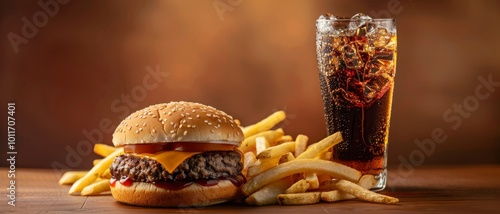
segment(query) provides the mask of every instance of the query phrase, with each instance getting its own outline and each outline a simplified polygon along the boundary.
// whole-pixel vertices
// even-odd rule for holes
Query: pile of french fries
[[[63,174],[59,181],[59,185],[72,185],[68,193],[72,195],[77,195],[78,193],[83,196],[98,195],[102,193],[110,190],[110,182],[111,174],[109,169],[114,160],[115,157],[123,153],[123,148],[116,148],[108,145],[102,144],[95,144],[94,148],[94,152],[99,155],[103,157],[103,159],[97,159],[93,161],[94,166],[91,170],[87,171],[68,171]]]
[[[242,127],[245,138],[239,149],[244,153],[243,173],[247,178],[247,183],[242,186],[242,191],[246,198],[245,202],[250,205],[265,205],[274,204],[289,205],[312,204],[319,203],[320,201],[331,202],[357,198],[365,201],[378,203],[393,204],[398,202],[397,198],[376,193],[369,190],[375,185],[376,181],[373,175],[362,175],[359,171],[341,164],[331,161],[332,154],[331,148],[342,141],[341,133],[336,133],[308,146],[308,136],[299,134],[295,139],[284,133],[283,128],[271,129],[286,118],[285,112],[277,111],[266,118],[253,125]],[[72,185],[68,194],[86,196],[99,195],[110,190],[109,181],[111,177],[109,169],[115,157],[123,153],[123,149],[101,144],[96,144],[93,151],[104,158],[94,160],[94,167],[88,171],[69,171],[63,174],[59,181],[60,185]]]
[[[246,198],[246,203],[252,205],[267,205],[271,204],[290,205],[313,204],[321,202],[319,201],[332,202],[357,198],[364,201],[388,204],[394,204],[398,202],[397,198],[376,193],[369,190],[377,183],[373,175],[362,175],[359,171],[341,164],[331,161],[332,154],[331,148],[342,141],[342,135],[338,132],[308,146],[308,137],[304,135],[298,135],[294,140],[292,136],[285,135],[283,129],[270,130],[287,117],[284,111],[278,111],[258,123],[243,128],[245,139],[240,148],[244,155],[244,165],[243,172],[249,180],[242,187],[242,191]]]

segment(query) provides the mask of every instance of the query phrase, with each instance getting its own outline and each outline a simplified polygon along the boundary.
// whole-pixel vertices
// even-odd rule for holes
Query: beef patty
[[[110,168],[110,171],[113,177],[118,179],[126,177],[134,181],[143,182],[176,181],[194,181],[200,179],[216,179],[232,177],[240,177],[242,168],[241,157],[240,153],[232,151],[210,151],[195,155],[185,160],[171,173],[170,173],[158,162],[152,159],[125,154],[116,157]]]

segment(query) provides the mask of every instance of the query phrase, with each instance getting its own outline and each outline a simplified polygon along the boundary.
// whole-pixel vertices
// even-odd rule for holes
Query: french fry
[[[290,151],[280,157],[269,158],[263,159],[258,159],[253,165],[249,166],[247,173],[247,177],[252,177],[265,171],[279,164],[293,160],[294,160],[294,158]]]
[[[315,172],[321,174],[326,174],[331,176],[331,177],[353,181],[358,181],[361,176],[360,172],[354,169],[338,163],[324,160],[314,159],[297,159],[281,164],[269,169],[258,175],[252,178],[245,184],[241,188],[243,193],[248,196],[263,187],[275,181],[288,176],[298,173]]]
[[[284,194],[279,194],[277,197],[278,203],[281,205],[296,205],[313,204],[318,203],[320,200],[320,192],[307,192],[305,193]]]
[[[283,134],[283,135],[279,138],[273,139],[267,141],[269,141],[269,145],[271,146],[275,146],[279,144],[278,143],[279,139],[281,139],[281,137],[283,137],[284,133],[284,130],[282,128],[279,128],[274,130],[274,131],[278,132]]]
[[[110,179],[112,176],[110,172],[110,169],[109,168],[107,169],[102,173],[101,178]]]
[[[294,160],[295,158],[291,152],[289,152],[281,156],[278,163],[280,164],[290,161]]]
[[[247,138],[260,132],[266,131],[272,128],[277,124],[284,120],[286,117],[286,115],[284,111],[277,111],[266,118],[258,122],[257,123],[243,128],[244,137]]]
[[[94,159],[93,162],[93,166],[94,166],[101,161],[103,160],[101,159]]]
[[[257,159],[262,159],[271,158],[280,157],[285,154],[289,152],[293,152],[295,148],[295,142],[289,142],[271,147],[268,148],[263,151],[257,155]]]
[[[279,161],[281,157],[275,157],[273,158],[261,159],[256,162],[248,168],[247,175],[248,177],[252,177],[257,175],[273,167],[277,166]]]
[[[322,152],[324,153],[318,154],[320,155],[316,157],[316,159],[329,160],[331,159],[333,154],[332,152],[327,150],[328,151]]]
[[[265,131],[244,139],[239,148],[243,153],[250,151],[255,151],[256,143],[256,138],[262,136],[266,138],[270,144],[273,142],[275,142],[283,136],[284,134],[282,130],[272,130],[270,131]]]
[[[94,147],[94,153],[95,153],[103,157],[106,157],[111,154],[118,149],[118,148],[104,144],[95,144]]]
[[[88,171],[66,171],[59,180],[58,183],[61,185],[65,185],[72,184],[82,177],[86,175]]]
[[[366,174],[361,177],[358,182],[359,183],[357,184],[366,189],[369,189],[373,187],[376,183],[377,182],[375,178],[374,179],[374,175]],[[326,180],[320,183],[320,188],[317,190],[321,191],[334,190],[336,189],[335,184],[336,181],[334,180],[328,179],[330,180]]]
[[[113,161],[116,156],[122,153],[123,153],[123,148],[121,148],[116,150],[112,153],[106,157],[96,165],[84,176],[75,182],[71,187],[69,191],[69,194],[74,194],[83,190],[83,188],[93,183],[97,178],[101,177],[104,171],[109,168]]]
[[[306,192],[309,188],[310,186],[309,182],[303,179],[300,180],[296,182],[292,185],[284,192],[285,194],[300,193]]]
[[[293,137],[289,135],[285,135],[283,136],[279,139],[276,141],[276,145],[277,145],[288,142],[293,141]]]
[[[345,192],[354,196],[358,198],[359,199],[370,202],[379,203],[389,204],[393,204],[398,203],[399,199],[392,197],[376,193],[366,189],[356,184],[349,181],[343,180],[337,180],[334,182],[337,189],[341,191]]]
[[[366,189],[370,189],[375,186],[375,185],[377,182],[374,175],[366,174],[367,175],[363,175],[358,182],[359,183],[357,184]]]
[[[308,141],[308,137],[305,135],[299,134],[296,139],[295,142],[295,157],[297,157],[306,150],[307,145]]]
[[[321,194],[321,200],[329,202],[331,202],[344,200],[353,199],[357,197],[342,191],[336,190],[331,190],[336,188],[335,185],[335,181],[333,180],[327,180],[329,181],[322,182],[319,190],[322,191]],[[376,183],[376,181],[373,175],[363,175],[360,179],[358,183],[358,185],[366,189],[369,189],[373,187]],[[323,190],[328,190],[327,189],[332,191],[325,191]]]
[[[305,173],[305,179],[310,185],[310,189],[318,189],[319,187],[319,181],[316,173],[314,172],[309,172]]]
[[[89,185],[82,189],[81,194],[83,196],[94,195],[98,195],[103,192],[111,190],[110,189],[109,179],[104,179],[95,182]]]
[[[328,150],[335,145],[341,142],[342,141],[342,137],[340,132],[337,132],[333,134],[316,143],[311,145],[302,153],[298,156],[295,158],[300,159],[309,159],[317,157],[320,154]]]
[[[244,155],[244,162],[243,169],[248,169],[249,166],[253,164],[257,161],[256,158],[255,153],[251,152],[246,152]]]
[[[289,176],[273,182],[266,186],[265,186],[258,191],[254,193],[247,198],[246,198],[245,202],[250,205],[261,205],[276,204],[277,202],[277,196],[282,193],[293,183],[293,179]]]
[[[269,143],[265,137],[262,136],[255,138],[256,142],[256,153],[257,155],[261,153],[263,151],[269,147]]]

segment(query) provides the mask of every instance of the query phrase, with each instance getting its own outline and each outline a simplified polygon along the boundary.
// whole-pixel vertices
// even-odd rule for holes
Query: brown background
[[[479,83],[478,77],[491,75],[494,81],[500,82],[500,63],[498,51],[500,47],[500,3],[496,1],[420,1],[412,0],[350,1],[284,1],[238,1],[120,1],[72,1],[60,7],[27,43],[18,45],[19,50],[16,54],[7,36],[11,32],[22,36],[23,16],[32,21],[34,15],[43,9],[34,1],[2,1],[0,8],[0,61],[1,121],[1,159],[5,161],[6,141],[6,102],[16,102],[17,167],[51,167],[56,164],[70,168],[88,168],[96,156],[77,144],[90,139],[83,133],[90,131],[95,138],[102,134],[102,142],[110,144],[111,132],[126,114],[151,104],[176,100],[195,101],[215,106],[240,119],[244,125],[253,123],[279,109],[285,109],[289,117],[282,125],[287,133],[294,135],[304,133],[316,141],[326,136],[316,63],[315,46],[315,21],[320,14],[327,12],[347,16],[360,12],[375,16],[389,14],[398,20],[398,63],[391,129],[389,166],[396,167],[401,161],[399,157],[407,160],[419,150],[414,141],[432,137],[432,130],[442,127],[448,139],[437,145],[434,151],[421,161],[426,164],[500,163],[500,87],[494,88],[489,97],[478,104],[456,129],[450,128],[456,123],[443,120],[443,114],[454,106],[470,99]],[[148,75],[145,67],[157,68],[169,75],[159,79],[158,85],[145,93],[143,97],[130,95],[143,87],[143,78]],[[220,18],[214,6],[215,2],[227,9]],[[100,128],[98,123],[111,121],[110,128]],[[131,102],[127,103],[120,100],[123,95],[131,96]],[[8,162],[0,161],[1,166],[6,166]]]

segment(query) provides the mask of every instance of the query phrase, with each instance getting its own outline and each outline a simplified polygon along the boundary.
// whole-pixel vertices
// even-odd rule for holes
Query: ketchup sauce
[[[153,183],[156,187],[174,191],[183,189],[195,183],[198,185],[207,187],[214,186],[218,184],[220,180],[216,180],[200,179],[201,180],[193,181],[188,181],[184,182],[180,181],[172,182],[157,182]],[[243,184],[246,180],[244,176],[238,176],[243,179],[238,179],[238,177],[229,177],[223,179],[225,180],[229,180],[234,186],[239,187]],[[132,185],[134,181],[128,177],[123,177],[119,179],[120,184],[124,186],[128,187]],[[111,178],[110,179],[110,185],[111,187],[115,187],[117,179],[113,177]]]

